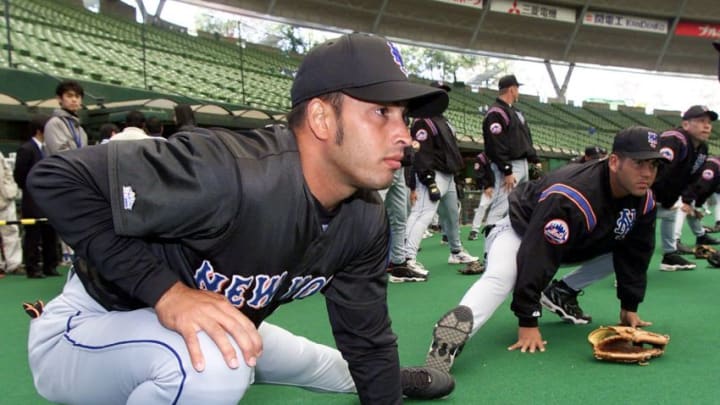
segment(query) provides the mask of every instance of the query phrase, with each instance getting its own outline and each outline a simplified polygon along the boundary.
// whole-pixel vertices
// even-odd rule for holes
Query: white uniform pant
[[[488,236],[486,243],[487,261],[486,270],[478,280],[470,287],[461,300],[459,305],[467,306],[472,310],[474,321],[471,336],[475,334],[487,321],[514,288],[517,275],[517,264],[516,257],[522,238],[512,229],[508,216],[498,222]]]
[[[676,213],[673,234],[675,240],[681,239],[682,232],[682,228],[686,219],[689,226],[694,235],[697,237],[704,235],[705,233],[701,220],[695,217],[687,217],[687,214],[681,209],[677,208]]]
[[[254,368],[244,365],[243,357],[239,355],[240,367],[232,369],[227,366],[219,350],[205,333],[198,334],[206,364],[204,372],[195,372],[184,342],[179,334],[162,326],[152,308],[123,312],[106,310],[89,296],[77,276],[71,272],[61,295],[49,302],[42,316],[31,322],[28,346],[30,366],[36,388],[41,395],[52,402],[75,404],[236,404],[253,382],[298,386],[319,391],[355,393],[355,388],[346,363],[337,350],[312,342],[266,322],[260,326],[259,331],[265,350]],[[236,352],[241,352],[233,341]]]
[[[474,322],[471,336],[475,334],[489,319],[494,312],[514,289],[517,277],[517,255],[522,239],[512,228],[509,217],[505,217],[497,223],[488,236],[487,241],[487,263],[485,272],[470,288],[462,298],[459,305],[467,306],[472,310]],[[613,273],[612,254],[605,254],[584,262],[576,271],[562,279],[572,288],[578,290]]]
[[[491,163],[491,167],[495,178],[495,185],[493,194],[490,203],[486,223],[490,225],[496,224],[499,220],[507,215],[509,208],[508,200],[509,192],[504,188],[505,179],[505,175],[500,171],[495,163]],[[512,171],[518,184],[522,183],[529,180],[528,169],[528,163],[526,159],[511,160]]]
[[[0,226],[0,233],[2,253],[0,257],[0,270],[11,272],[15,271],[23,263],[21,241],[19,233],[19,229],[17,225]],[[17,221],[17,214],[15,201],[11,201],[8,205],[0,211],[0,219],[7,221]]]
[[[436,212],[440,215],[444,233],[448,238],[451,251],[462,251],[462,245],[459,235],[459,221],[457,192],[453,175],[435,171],[435,180],[442,198],[438,201],[431,201],[427,187],[418,181],[416,187],[417,199],[412,207],[407,220],[405,253],[407,258],[415,259],[424,233]]]
[[[485,224],[489,206],[492,199],[492,194],[489,198],[484,191],[483,193],[482,191],[480,200],[478,206],[475,210],[474,216],[473,218],[471,231],[479,232],[481,227]],[[493,193],[495,192],[493,189]]]

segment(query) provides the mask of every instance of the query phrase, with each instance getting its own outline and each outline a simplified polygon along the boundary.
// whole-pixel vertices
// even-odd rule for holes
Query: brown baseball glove
[[[33,303],[25,302],[24,301],[22,305],[25,312],[33,319],[37,318],[41,315],[44,310],[44,303],[42,300],[38,300]]]
[[[718,251],[710,245],[697,245],[694,249],[694,254],[696,258],[703,259],[707,259],[715,253]]]
[[[458,269],[458,273],[465,275],[472,275],[481,274],[486,269],[480,261],[473,261],[475,262],[468,263],[464,268]]]
[[[591,332],[588,336],[588,340],[592,346],[594,357],[599,360],[624,363],[637,363],[641,365],[647,365],[650,359],[661,356],[665,352],[665,348],[670,339],[669,335],[663,335],[643,330],[625,326],[608,326],[606,327],[601,327]]]

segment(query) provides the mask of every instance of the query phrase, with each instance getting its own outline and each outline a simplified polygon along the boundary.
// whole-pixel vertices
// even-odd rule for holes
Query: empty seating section
[[[163,92],[175,93],[195,98],[247,105],[282,112],[289,108],[289,93],[292,77],[289,73],[297,68],[299,58],[286,56],[251,45],[241,48],[236,44],[201,38],[196,38],[150,26],[145,27],[144,36],[142,25],[62,5],[50,0],[12,0],[10,6],[13,61],[19,69],[37,70],[56,76],[98,81],[129,87],[144,88],[146,80],[148,88]],[[146,47],[145,64],[143,69],[143,35]]]
[[[299,65],[300,57],[287,55],[278,50],[252,44],[241,45],[226,41],[197,37],[94,13],[51,0],[10,0],[12,59],[18,69],[34,70],[55,76],[102,82],[126,87],[147,89],[199,99],[254,107],[280,113],[288,112],[290,106],[289,94],[293,75]],[[660,131],[679,124],[679,117],[670,115],[648,115],[640,110],[630,108],[613,111],[604,106],[591,103],[581,107],[564,104],[539,102],[536,97],[522,97],[518,105],[530,124],[535,143],[540,151],[568,155],[577,155],[588,145],[599,145],[609,148],[614,134],[620,129],[632,125],[645,125]],[[482,111],[495,101],[496,91],[489,88],[474,92],[463,86],[456,86],[450,94],[451,102],[446,114],[455,128],[461,141],[482,144]],[[711,154],[720,154],[720,128],[716,128],[711,139]],[[7,65],[7,44],[3,34],[0,63]],[[6,30],[4,15],[0,20],[0,29]],[[143,43],[146,51],[143,64]]]

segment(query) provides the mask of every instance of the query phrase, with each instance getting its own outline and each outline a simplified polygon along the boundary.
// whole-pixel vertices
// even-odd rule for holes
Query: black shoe
[[[474,320],[472,312],[469,307],[460,305],[447,313],[437,322],[433,331],[433,339],[428,353],[426,357],[425,366],[433,368],[449,373],[455,358],[461,351],[464,345],[469,338],[472,328]]]
[[[42,273],[46,276],[51,277],[61,276],[61,275],[56,269],[52,269],[48,271],[45,271]]]
[[[676,248],[678,253],[680,254],[684,254],[689,255],[694,254],[694,249],[688,246],[681,243],[680,239],[676,239]]]
[[[542,292],[540,302],[544,307],[560,316],[565,322],[576,324],[586,324],[590,323],[592,319],[590,315],[583,313],[577,301],[577,296],[582,292],[573,290],[562,281],[553,280]]]
[[[436,399],[445,397],[453,391],[455,386],[454,378],[450,374],[428,367],[404,367],[400,369],[401,377],[401,384],[404,396],[411,399]]]
[[[479,232],[474,230],[472,230],[469,234],[468,239],[469,241],[473,241],[478,239],[479,237]]]
[[[704,229],[706,233],[716,233],[720,232],[720,221],[717,221],[714,226],[710,227],[706,226],[703,226]]]
[[[443,245],[445,245],[449,243],[447,235],[442,235],[441,242],[439,242]]]
[[[408,266],[407,262],[402,264],[396,264],[390,263],[389,272],[389,281],[392,283],[415,282],[422,282],[427,280],[427,275],[419,272]]]
[[[675,252],[665,253],[663,256],[660,267],[661,272],[662,271],[691,270],[695,268],[696,264],[685,259],[677,251]]]
[[[27,273],[27,278],[34,279],[40,279],[45,278],[47,277],[43,274],[38,272],[33,272],[35,273]]]
[[[720,245],[720,240],[718,240],[714,238],[707,234],[702,235],[696,238],[696,245]]]
[[[489,234],[495,226],[494,224],[490,225],[486,225],[482,230],[482,232],[486,239],[489,235]]]

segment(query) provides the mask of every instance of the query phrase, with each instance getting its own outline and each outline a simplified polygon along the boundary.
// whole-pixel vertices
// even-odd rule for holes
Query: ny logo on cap
[[[389,46],[391,54],[395,63],[400,69],[406,77],[409,75],[408,72],[404,66],[404,61],[403,63],[402,57],[399,50],[392,42],[388,41],[387,40],[387,45]]]
[[[648,142],[650,146],[654,149],[656,149],[658,142],[658,136],[656,133],[652,132],[648,132]]]

